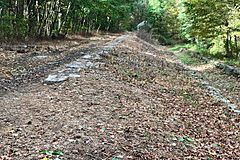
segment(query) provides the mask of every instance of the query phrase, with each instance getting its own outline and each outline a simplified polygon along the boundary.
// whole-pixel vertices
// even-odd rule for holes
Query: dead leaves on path
[[[8,148],[5,152],[6,153],[2,153],[1,152],[3,152],[3,150],[5,146],[0,145],[0,154],[0,160],[13,160],[13,156],[14,152],[12,149]],[[4,156],[1,156],[2,155]]]
[[[63,152],[62,159],[109,159],[114,160],[159,159],[233,159],[240,156],[239,148],[240,140],[239,136],[240,124],[240,117],[231,112],[220,103],[213,100],[197,81],[186,75],[186,70],[176,64],[165,61],[162,55],[153,47],[141,42],[137,37],[132,36],[113,51],[114,53],[104,58],[106,66],[90,70],[84,70],[79,78],[73,78],[66,82],[50,86],[39,84],[25,88],[23,93],[17,93],[7,96],[1,101],[4,106],[0,107],[3,118],[12,117],[8,122],[2,124],[23,128],[17,138],[10,134],[0,134],[0,141],[4,144],[13,146],[17,153],[16,158],[24,159],[24,155],[30,159],[37,158],[46,160],[51,158],[44,154],[43,157],[38,157],[38,150],[50,151],[59,150]],[[25,126],[30,117],[34,117],[29,125]]]

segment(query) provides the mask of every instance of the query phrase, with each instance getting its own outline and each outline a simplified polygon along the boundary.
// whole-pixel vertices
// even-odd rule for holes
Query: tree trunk
[[[226,34],[225,47],[226,52],[226,56],[229,58],[233,57],[232,56],[230,49],[230,45],[229,36],[230,35],[229,30],[228,30]]]
[[[50,36],[53,36],[53,31],[55,28],[58,18],[60,11],[59,12],[60,4],[59,0],[57,0],[54,2],[53,13],[54,11],[52,18],[52,24],[50,26]]]
[[[35,10],[35,0],[27,0],[27,4],[28,16],[28,34],[31,35],[35,35],[35,27],[36,21],[35,23],[36,18],[35,15],[36,17],[35,13],[36,15]]]
[[[68,4],[68,5],[66,13],[66,15],[65,15],[63,20],[62,21],[62,22],[59,27],[58,32],[59,33],[61,33],[62,28],[64,27],[68,19],[68,15],[71,8],[72,6],[70,1]],[[63,33],[66,34],[68,33]]]
[[[233,45],[232,42],[232,36],[230,34],[229,44],[230,42],[229,46],[230,44],[230,53],[231,57],[229,58],[233,57],[234,50],[235,50]]]
[[[236,59],[238,59],[239,55],[238,45],[237,40],[237,35],[234,35],[234,46],[236,55]]]
[[[21,18],[21,20],[24,16],[24,0],[18,0],[17,3],[17,18]]]

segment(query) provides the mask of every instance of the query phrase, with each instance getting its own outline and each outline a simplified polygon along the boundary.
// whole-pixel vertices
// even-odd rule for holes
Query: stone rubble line
[[[223,63],[221,61],[210,59],[212,58],[203,57],[200,55],[194,52],[190,52],[191,54],[191,56],[193,56],[203,60],[207,63],[211,63],[214,64],[215,67],[222,70],[224,72],[229,75],[232,75],[238,78],[240,78],[240,69],[238,67],[234,67]]]
[[[70,78],[79,78],[80,76],[80,70],[82,69],[93,68],[97,68],[102,65],[104,64],[100,62],[97,60],[101,60],[103,55],[109,54],[110,51],[120,43],[129,37],[129,35],[123,35],[110,42],[99,51],[95,53],[85,54],[79,58],[79,59],[68,64],[66,64],[64,69],[59,69],[54,73],[49,75],[44,81],[45,84],[50,84],[59,83],[67,80]],[[209,82],[202,80],[200,74],[192,70],[181,62],[174,56],[172,57],[183,67],[188,71],[191,76],[199,81],[208,91],[216,100],[224,103],[227,107],[235,112],[240,114],[240,110],[239,109],[238,110],[236,105],[232,104],[231,103],[228,99],[223,96],[220,90],[210,85]],[[152,47],[157,50],[159,50],[155,47]]]
[[[212,86],[211,86],[209,82],[205,81],[202,79],[200,74],[193,70],[189,67],[184,64],[179,60],[177,58],[174,54],[173,57],[182,67],[187,70],[191,77],[192,77],[196,79],[207,89],[210,94],[214,99],[223,103],[231,110],[236,113],[240,114],[240,110],[236,105],[231,103],[228,99],[224,97],[220,90]]]
[[[227,65],[223,63],[217,62],[214,63],[214,64],[216,68],[218,68],[224,71],[226,74],[236,76],[234,77],[240,78],[240,69],[236,67],[236,68],[232,66]]]
[[[65,81],[69,79],[70,78],[79,78],[80,76],[80,71],[83,69],[98,68],[103,65],[105,64],[101,62],[98,61],[102,59],[102,56],[105,56],[111,52],[116,46],[129,37],[129,35],[123,35],[106,44],[101,50],[94,53],[83,53],[83,57],[82,55],[79,59],[68,64],[65,64],[63,69],[60,68],[58,69],[53,73],[49,75],[48,76],[44,81],[44,84],[48,84],[48,85],[56,83],[60,83]]]
[[[240,114],[240,110],[236,105],[232,104],[231,103],[228,99],[223,96],[220,90],[212,86],[211,86],[209,82],[205,81],[202,79],[200,74],[193,70],[189,67],[184,64],[179,60],[178,59],[175,55],[172,55],[172,59],[173,57],[177,62],[180,65],[186,70],[189,72],[190,76],[191,76],[199,81],[208,91],[214,99],[223,103],[231,110],[236,113]],[[160,51],[158,48],[151,44],[145,41],[141,40],[145,44],[150,46],[154,48],[155,50]]]

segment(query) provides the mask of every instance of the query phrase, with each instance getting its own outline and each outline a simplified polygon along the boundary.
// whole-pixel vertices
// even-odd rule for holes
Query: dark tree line
[[[239,58],[240,47],[239,43],[240,37],[240,0],[150,0],[0,0],[0,34],[1,38],[7,38],[12,37],[16,38],[35,37],[55,37],[69,33],[83,33],[87,34],[93,31],[100,31],[116,32],[136,29],[137,24],[141,22],[146,22],[147,30],[157,39],[165,44],[171,44],[172,39],[180,39],[195,43],[200,48],[205,48],[211,54],[220,54],[232,58]]]
[[[1,37],[15,37],[38,36],[42,37],[49,36],[57,36],[60,34],[65,34],[71,32],[79,32],[88,33],[94,30],[114,31],[113,32],[129,29],[131,27],[129,22],[133,21],[132,20],[132,8],[134,0],[0,0],[0,33]]]

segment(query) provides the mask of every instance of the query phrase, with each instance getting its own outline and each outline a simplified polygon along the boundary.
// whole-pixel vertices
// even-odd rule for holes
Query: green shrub
[[[221,38],[217,38],[212,41],[212,42],[214,45],[209,49],[209,53],[212,55],[219,56],[223,55],[223,54],[225,51],[224,44]]]

